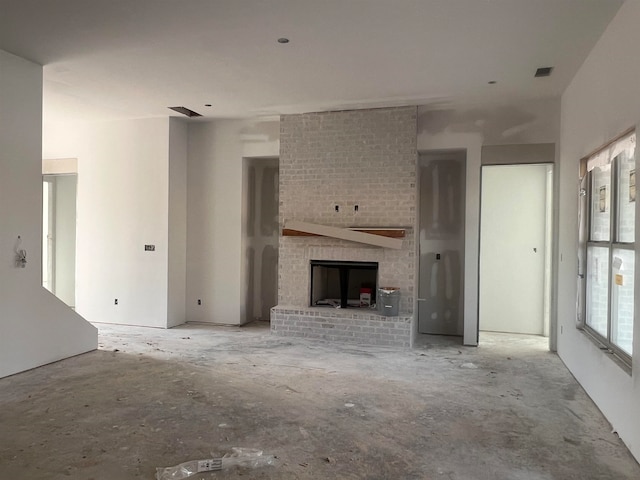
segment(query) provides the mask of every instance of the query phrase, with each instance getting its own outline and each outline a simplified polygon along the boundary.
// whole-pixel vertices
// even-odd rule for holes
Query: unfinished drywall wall
[[[171,216],[172,237],[179,252],[184,222],[179,219],[184,216],[184,187],[179,175],[172,179],[175,204],[171,215],[169,211],[170,191],[169,171],[178,174],[184,169],[185,154],[186,132],[177,125],[170,136],[170,118],[97,122],[88,122],[45,124],[43,153],[46,158],[74,157],[78,159],[77,270],[76,310],[91,321],[160,327],[165,328],[180,322],[180,281],[169,283],[169,277],[180,278],[179,254],[175,261],[178,266],[169,273],[169,224]],[[145,251],[145,245],[154,245],[155,251]],[[170,137],[177,143],[170,153]],[[169,320],[169,297],[173,313]]]
[[[636,61],[640,39],[640,32],[637,27],[640,20],[640,2],[625,2],[592,51],[563,95],[561,107],[562,118],[560,150],[559,229],[558,316],[559,325],[558,352],[565,363],[608,419],[635,457],[640,460],[640,417],[637,412],[640,401],[640,356],[636,351],[633,361],[633,373],[629,375],[595,344],[576,328],[577,253],[578,235],[578,177],[579,159],[630,127],[637,127],[640,122],[640,62]],[[639,283],[636,276],[635,287],[634,346],[640,345],[640,324],[638,318]],[[636,240],[640,223],[636,219]]]
[[[169,141],[168,204],[169,210],[168,229],[168,291],[167,326],[170,327],[184,323],[186,319],[186,269],[187,229],[187,166],[188,144],[188,126],[186,122],[176,118],[171,118],[169,125]]]
[[[488,145],[554,143],[558,142],[560,113],[559,100],[551,98],[533,101],[525,101],[502,105],[462,107],[438,104],[421,106],[418,110],[418,126],[417,149],[421,153],[437,150],[450,150],[461,149],[466,150],[467,159],[466,168],[465,242],[464,330],[463,343],[467,345],[477,345],[478,335],[478,277],[480,210],[480,170],[482,162],[482,147]]]
[[[42,67],[0,50],[0,206],[0,301],[0,378],[12,374],[97,348],[97,330],[41,286],[42,184]],[[20,248],[27,250],[27,268],[16,267],[15,252],[19,235],[21,239]]]
[[[278,246],[280,234],[278,216],[279,194],[279,162],[277,158],[246,158],[244,162],[243,197],[243,247],[246,264],[244,275],[246,314],[245,321],[260,320],[269,321],[271,308],[277,304],[278,266]]]
[[[437,137],[443,134],[474,134],[481,137],[483,145],[507,145],[549,143],[555,143],[558,137],[558,132],[560,117],[559,98],[545,98],[547,99],[525,100],[495,105],[478,105],[465,107],[442,104],[428,105],[419,108],[418,134],[424,138]]]
[[[246,319],[246,280],[243,276],[246,260],[242,250],[243,157],[277,157],[279,153],[279,119],[265,119],[252,121],[224,120],[191,124],[189,129],[187,183],[187,320],[225,324],[242,324]]]
[[[482,165],[501,165],[524,164],[534,164],[553,163],[555,160],[555,144],[551,143],[536,143],[534,144],[522,144],[494,145],[484,146],[482,149]]]
[[[464,151],[452,151],[420,155],[419,161],[419,240],[418,333],[453,335],[463,336],[464,328],[464,274],[464,193],[466,155]]]

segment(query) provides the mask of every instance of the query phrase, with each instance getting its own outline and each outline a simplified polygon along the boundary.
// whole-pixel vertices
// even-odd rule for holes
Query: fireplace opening
[[[311,260],[311,283],[310,306],[319,306],[347,308],[373,308],[375,304],[375,294],[377,285],[378,267],[378,262],[339,261],[319,260]]]

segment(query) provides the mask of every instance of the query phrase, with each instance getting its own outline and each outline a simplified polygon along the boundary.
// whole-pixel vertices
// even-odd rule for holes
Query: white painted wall
[[[542,335],[544,331],[545,309],[545,267],[546,251],[547,175],[548,165],[494,165],[482,168],[479,314],[481,330],[513,333]]]
[[[625,130],[640,123],[640,62],[636,59],[640,45],[640,30],[636,27],[640,21],[640,2],[625,2],[563,95],[561,110],[562,116],[561,129],[559,223],[558,317],[560,329],[558,337],[558,354],[608,419],[635,457],[640,461],[640,417],[638,407],[640,403],[640,355],[636,354],[633,360],[633,375],[627,374],[580,331],[576,329],[577,252],[578,162],[580,158]],[[638,307],[640,303],[640,284],[637,280],[638,268],[636,269],[634,346],[640,345],[640,322],[638,318]],[[636,239],[640,238],[638,215],[636,211]]]
[[[172,298],[173,314],[169,322],[169,197],[170,193],[169,170],[179,173],[184,167],[184,137],[176,124],[173,138],[177,142],[170,156],[170,118],[45,125],[43,157],[48,158],[78,158],[77,272],[76,310],[91,321],[167,328],[180,320],[179,291]],[[177,204],[172,216],[175,228],[180,228],[180,195],[185,195],[179,174],[175,180],[173,192]],[[175,247],[180,249],[180,232],[174,230]],[[155,252],[144,252],[144,244],[155,244]],[[178,279],[180,259],[177,260],[172,278]]]
[[[42,67],[0,50],[0,286],[0,378],[9,375],[97,348],[97,330],[41,286],[42,176],[41,146],[42,142]],[[28,253],[26,269],[16,268],[14,261],[16,241],[19,234],[22,238],[22,246]]]
[[[42,171],[43,175],[59,175],[72,174],[77,175],[77,163],[78,163],[76,158],[58,158],[56,159],[43,159],[42,164]]]
[[[466,177],[465,248],[464,329],[463,344],[468,345],[477,345],[478,337],[478,277],[480,210],[480,171],[482,160],[481,150],[484,145],[497,145],[547,143],[554,143],[558,142],[559,120],[559,103],[557,99],[549,99],[534,101],[524,101],[517,104],[500,105],[491,107],[481,106],[461,108],[440,106],[423,106],[418,109],[418,129],[417,148],[420,153],[436,150],[465,149],[467,153]]]
[[[187,189],[187,320],[225,324],[243,324],[246,318],[244,293],[246,289],[244,257],[242,253],[242,213],[243,157],[273,157],[279,155],[279,120],[257,121],[223,120],[204,123],[191,123],[189,130]],[[198,299],[202,300],[202,305],[197,304]]]

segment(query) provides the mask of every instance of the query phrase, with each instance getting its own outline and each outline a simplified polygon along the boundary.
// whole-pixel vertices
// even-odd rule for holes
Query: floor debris
[[[460,365],[461,368],[470,369],[475,369],[479,368],[473,363],[469,362],[468,363],[464,363]]]
[[[378,347],[334,345],[317,341],[272,337],[267,325],[249,325],[242,328],[188,325],[166,330],[98,324],[101,349],[0,380],[0,477],[10,479],[60,480],[64,478],[103,480],[151,480],[157,466],[176,465],[190,459],[214,459],[237,445],[255,446],[279,458],[274,466],[257,470],[229,469],[195,475],[192,480],[306,480],[325,479],[480,480],[635,480],[640,478],[640,469],[611,427],[555,354],[549,354],[546,338],[481,333],[479,348],[461,347],[459,338],[445,339],[420,336],[418,340],[433,343],[406,350]],[[478,366],[479,373],[459,367],[467,363]]]

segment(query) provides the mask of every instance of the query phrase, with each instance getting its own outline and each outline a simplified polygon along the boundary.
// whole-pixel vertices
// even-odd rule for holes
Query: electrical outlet
[[[202,305],[202,303],[201,299],[198,299],[197,302],[198,305]]]
[[[117,297],[114,301],[114,305],[118,305],[118,300]]]

